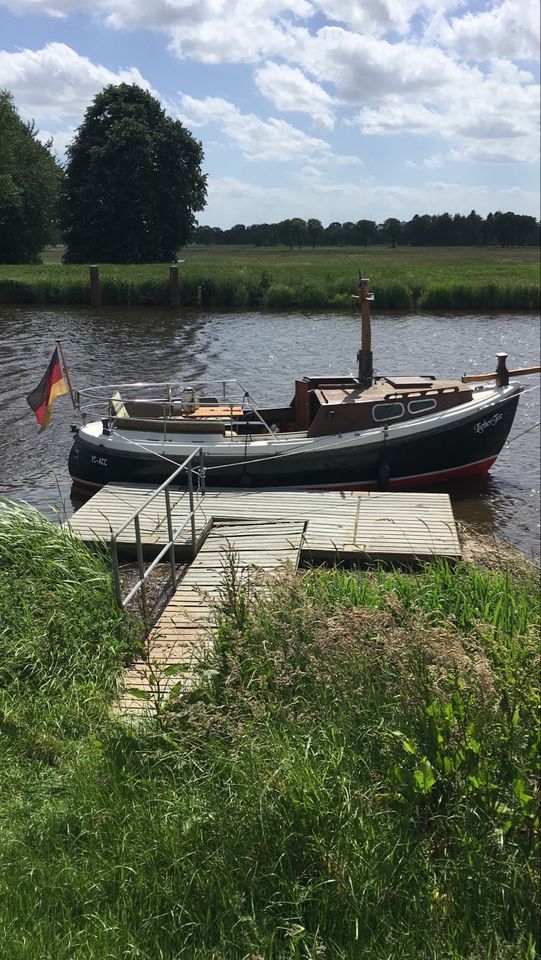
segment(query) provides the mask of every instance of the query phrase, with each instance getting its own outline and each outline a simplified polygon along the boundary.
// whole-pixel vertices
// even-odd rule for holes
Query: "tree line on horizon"
[[[276,223],[237,224],[228,229],[206,226],[197,226],[192,237],[195,243],[207,245],[251,245],[260,247],[283,245],[300,248],[304,246],[368,246],[373,244],[425,246],[484,245],[517,246],[540,245],[540,223],[532,216],[497,211],[484,218],[473,210],[467,215],[456,214],[416,215],[409,221],[401,221],[396,218],[389,218],[381,223],[366,219],[341,223],[333,221],[325,228],[319,219],[290,218]]]
[[[41,251],[50,243],[65,243],[64,263],[141,263],[172,262],[187,243],[301,247],[310,246],[427,245],[537,245],[540,239],[540,226],[535,217],[500,211],[483,218],[473,210],[468,214],[415,215],[408,223],[392,217],[381,223],[366,219],[323,226],[319,219],[288,218],[277,223],[237,224],[228,229],[197,225],[196,214],[206,206],[207,177],[202,171],[203,147],[181,123],[168,117],[155,97],[135,84],[107,85],[91,102],[67,150],[67,161],[61,165],[52,153],[52,143],[41,143],[35,125],[22,122],[9,91],[0,91],[0,263],[39,263]]]

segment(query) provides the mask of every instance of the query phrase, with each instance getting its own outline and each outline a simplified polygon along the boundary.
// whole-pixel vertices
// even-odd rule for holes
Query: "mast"
[[[359,302],[361,313],[361,348],[357,354],[357,358],[359,366],[359,371],[358,376],[361,389],[367,389],[372,385],[373,379],[373,357],[371,347],[371,323],[369,302],[374,300],[374,296],[368,292],[369,279],[365,279],[359,278],[359,293],[357,298]]]

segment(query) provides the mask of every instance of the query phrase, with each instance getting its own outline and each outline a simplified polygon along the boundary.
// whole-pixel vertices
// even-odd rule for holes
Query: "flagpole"
[[[70,380],[68,367],[65,359],[62,347],[60,340],[56,340],[57,344],[59,350],[62,363],[63,370],[70,395],[74,410],[77,409],[77,405],[75,401],[74,391]]]

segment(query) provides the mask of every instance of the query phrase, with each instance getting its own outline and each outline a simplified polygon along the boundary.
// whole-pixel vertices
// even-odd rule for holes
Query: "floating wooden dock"
[[[298,566],[305,527],[304,521],[276,520],[248,521],[215,523],[204,544],[148,638],[146,646],[146,659],[133,664],[124,675],[124,686],[120,696],[119,707],[122,713],[142,713],[156,705],[156,700],[168,697],[173,687],[189,688],[192,681],[192,667],[211,647],[212,604],[219,596],[224,579],[224,566],[229,555],[235,566],[235,578],[244,582],[261,570],[270,572],[287,561],[294,569]]]
[[[191,667],[210,645],[213,603],[222,588],[228,552],[234,551],[238,576],[244,579],[259,570],[270,571],[287,561],[295,568],[303,560],[411,562],[439,557],[455,560],[462,556],[449,495],[424,493],[369,493],[238,489],[212,490],[196,495],[197,554],[194,558],[189,523],[175,544],[176,559],[191,559],[191,566],[149,636],[145,660],[133,664],[126,673],[120,699],[121,712],[145,713],[180,684],[180,690],[189,686],[192,679]],[[66,525],[86,543],[106,542],[157,489],[149,485],[109,483],[77,511]],[[150,555],[169,541],[164,495],[159,493],[139,516],[142,545]],[[176,530],[188,516],[190,508],[187,490],[171,487],[170,498],[173,526]],[[118,544],[129,553],[135,546],[135,530],[132,522],[118,539]]]
[[[460,558],[461,552],[450,500],[447,494],[419,493],[297,491],[244,489],[208,489],[204,496],[197,496],[196,529],[201,543],[215,522],[236,519],[265,520],[278,519],[307,521],[302,559],[358,559],[405,562],[436,557]],[[67,521],[72,530],[86,542],[109,541],[111,536],[151,494],[155,488],[149,485],[109,483],[96,494]],[[149,553],[167,542],[166,510],[164,496],[160,494],[140,516],[142,542]],[[170,494],[174,527],[179,526],[189,511],[187,490],[172,488]],[[175,546],[178,559],[190,558],[192,554],[190,531],[188,526]],[[136,543],[132,524],[119,538],[119,544],[127,550]]]

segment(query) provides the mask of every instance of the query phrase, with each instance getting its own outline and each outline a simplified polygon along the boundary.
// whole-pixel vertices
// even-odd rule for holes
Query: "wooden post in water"
[[[197,305],[200,309],[202,306],[202,286],[198,284],[197,289]]]
[[[179,308],[181,301],[179,271],[178,265],[172,265],[169,270],[170,278],[170,308]]]
[[[372,385],[373,377],[373,357],[371,347],[371,333],[370,310],[369,303],[374,297],[368,293],[369,279],[359,279],[359,299],[361,310],[361,348],[358,352],[357,357],[359,365],[359,381],[362,389],[366,389]]]
[[[93,265],[89,267],[90,275],[90,291],[91,305],[97,307],[101,306],[101,287],[99,266]]]

